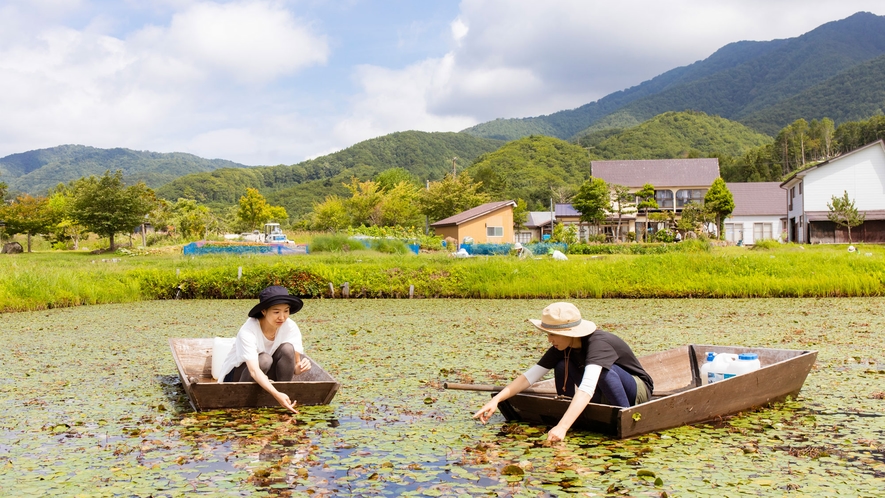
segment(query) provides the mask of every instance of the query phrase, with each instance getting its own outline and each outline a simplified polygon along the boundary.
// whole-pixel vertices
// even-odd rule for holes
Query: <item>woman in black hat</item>
[[[305,372],[311,368],[310,360],[302,356],[303,350],[301,333],[297,325],[289,316],[299,311],[304,303],[298,298],[289,294],[286,288],[279,286],[268,286],[259,295],[259,303],[253,307],[249,313],[249,317],[239,330],[233,345],[222,366],[219,382],[256,382],[269,393],[284,407],[293,412],[297,413],[294,407],[296,401],[292,400],[285,394],[275,389],[271,381],[291,381],[295,375]]]

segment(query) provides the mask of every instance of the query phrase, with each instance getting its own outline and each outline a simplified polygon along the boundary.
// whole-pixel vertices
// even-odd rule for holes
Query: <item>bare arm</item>
[[[548,441],[555,442],[563,440],[567,432],[583,411],[592,398],[590,393],[594,392],[601,372],[601,367],[597,365],[586,365],[584,375],[580,388],[576,390],[568,408],[558,424],[548,432]]]
[[[524,375],[520,375],[498,393],[479,410],[473,416],[473,418],[478,418],[482,423],[486,423],[496,410],[499,402],[508,399],[531,386],[529,381]]]
[[[294,406],[296,402],[291,400],[287,394],[277,391],[268,377],[261,370],[257,361],[251,360],[246,360],[245,362],[252,377],[255,382],[274,397],[281,406],[294,413],[298,413]]]

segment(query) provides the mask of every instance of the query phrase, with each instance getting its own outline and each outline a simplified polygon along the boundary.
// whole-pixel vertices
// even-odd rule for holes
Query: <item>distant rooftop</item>
[[[458,225],[484,215],[501,209],[509,205],[515,207],[516,203],[510,199],[506,201],[500,201],[483,204],[474,208],[462,212],[431,224],[431,226],[437,226]]]
[[[719,177],[719,169],[718,158],[697,158],[690,159],[621,160],[603,161],[591,161],[591,173],[593,177],[600,178],[608,183],[621,185],[634,188],[641,188],[646,182],[657,188],[664,187],[709,186]]]
[[[749,182],[747,183],[727,183],[726,186],[733,196],[735,208],[731,216],[757,216],[774,215],[787,216],[787,190],[782,189],[779,182]]]

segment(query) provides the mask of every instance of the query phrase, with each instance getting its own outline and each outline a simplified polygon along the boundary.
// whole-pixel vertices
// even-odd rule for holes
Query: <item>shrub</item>
[[[397,239],[381,238],[383,239],[372,239],[370,244],[371,248],[380,252],[390,254],[405,254],[409,252],[409,249],[405,242]]]
[[[768,250],[777,249],[783,247],[783,244],[774,239],[765,239],[754,242],[753,250]]]
[[[342,234],[336,234],[334,235],[323,235],[314,237],[309,246],[309,251],[313,253],[318,252],[346,252],[358,250],[362,250],[367,248],[363,243],[358,240],[354,239]]]

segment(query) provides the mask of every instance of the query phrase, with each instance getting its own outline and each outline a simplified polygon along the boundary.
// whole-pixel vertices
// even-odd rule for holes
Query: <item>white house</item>
[[[879,140],[850,152],[800,171],[779,186],[787,191],[787,209],[789,241],[804,243],[848,243],[847,230],[828,220],[829,209],[827,204],[832,202],[832,197],[840,197],[846,192],[859,212],[865,214],[865,224],[851,229],[852,239],[858,241],[885,243],[885,142]]]
[[[725,239],[734,242],[740,242],[745,245],[753,245],[756,241],[764,239],[777,239],[787,227],[787,202],[786,192],[780,186],[780,182],[751,182],[747,183],[727,183],[726,186],[733,196],[735,207],[731,216],[724,221]]]

